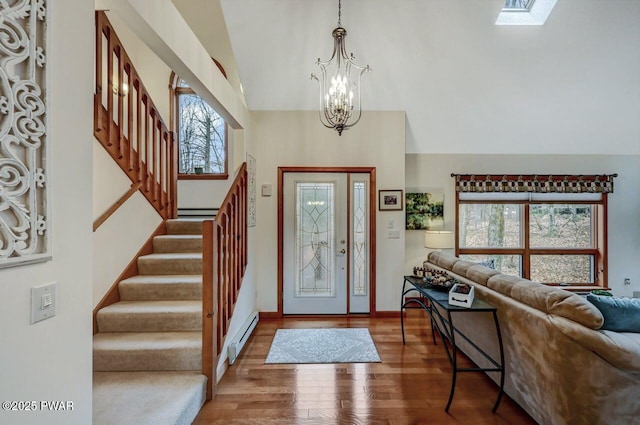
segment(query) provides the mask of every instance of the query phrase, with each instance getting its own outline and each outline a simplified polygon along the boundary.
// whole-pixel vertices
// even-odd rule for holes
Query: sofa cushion
[[[637,375],[640,371],[640,333],[634,333],[616,332],[605,330],[595,330],[589,329],[565,318],[557,316],[549,316],[550,322],[554,325],[564,334],[582,346],[600,356],[615,367],[623,370],[632,372]]]
[[[601,329],[619,332],[635,332],[640,333],[640,299],[624,298],[620,298],[605,296],[601,296],[593,294],[587,294],[587,300],[595,306],[602,314],[604,318],[604,323]]]
[[[584,298],[574,293],[555,287],[547,286],[540,283],[524,280],[514,285],[511,292],[511,296],[515,299],[549,314],[561,316],[574,321],[592,329],[599,329],[605,320],[599,310]]]
[[[466,274],[467,278],[484,286],[487,286],[488,280],[492,277],[500,273],[497,271],[486,267],[481,265],[475,264],[467,269]]]
[[[487,281],[486,286],[508,297],[512,297],[511,293],[513,289],[515,284],[523,281],[522,278],[510,275],[501,274],[497,274],[490,277]]]
[[[456,262],[461,261],[457,257],[444,253],[440,251],[432,251],[428,257],[428,261],[438,266],[451,271],[453,267]]]
[[[465,260],[459,260],[453,265],[452,270],[453,272],[466,277],[468,269],[473,266],[477,264],[473,262]]]

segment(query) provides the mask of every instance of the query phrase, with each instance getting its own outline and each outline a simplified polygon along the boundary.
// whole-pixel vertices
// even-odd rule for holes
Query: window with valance
[[[523,175],[451,174],[455,179],[456,201],[456,254],[461,258],[486,262],[500,271],[548,284],[576,287],[607,286],[607,195],[613,192],[615,174],[603,175]]]

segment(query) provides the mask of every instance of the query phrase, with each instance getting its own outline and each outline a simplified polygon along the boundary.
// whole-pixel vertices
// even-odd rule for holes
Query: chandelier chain
[[[341,0],[339,0],[338,15],[338,27],[342,26],[341,25]]]

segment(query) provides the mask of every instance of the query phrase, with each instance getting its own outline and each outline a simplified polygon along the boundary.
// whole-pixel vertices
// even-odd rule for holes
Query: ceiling
[[[402,110],[407,115],[407,152],[466,152],[479,140],[484,140],[488,150],[503,153],[520,153],[512,142],[523,134],[547,135],[551,130],[560,138],[574,141],[600,134],[603,128],[619,128],[620,151],[640,136],[640,0],[559,0],[544,26],[496,26],[495,22],[505,0],[344,0],[342,6],[342,25],[348,30],[347,49],[355,54],[358,65],[370,65],[373,71],[362,78],[363,110]],[[328,59],[332,49],[331,33],[337,22],[337,0],[219,0],[228,34],[228,44],[246,99],[249,110],[317,110],[318,84],[310,78],[318,58]],[[206,0],[173,0],[197,16]],[[552,142],[547,146],[543,143],[534,153],[543,153],[559,145]],[[614,102],[618,110],[612,113]]]

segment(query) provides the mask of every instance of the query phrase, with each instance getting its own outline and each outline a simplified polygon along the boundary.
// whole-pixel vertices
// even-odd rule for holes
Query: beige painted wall
[[[118,277],[152,233],[163,220],[142,194],[138,191],[130,198],[93,233],[92,253],[93,259],[93,304],[94,308],[112,286]],[[94,220],[130,189],[131,181],[121,170],[98,141],[94,139],[93,196],[94,208],[93,212]]]
[[[470,174],[474,173],[519,174],[553,173],[558,174],[620,174],[614,181],[615,192],[609,196],[609,274],[609,284],[616,296],[632,296],[634,290],[640,292],[640,268],[637,263],[640,256],[640,222],[637,215],[640,210],[640,197],[636,188],[640,180],[640,156],[636,155],[475,155],[407,154],[406,159],[406,186],[444,191],[445,228],[454,230],[455,214],[455,202],[454,179],[450,177],[451,173]],[[404,273],[410,272],[413,266],[421,264],[429,250],[423,247],[423,231],[406,231],[406,255]],[[626,277],[631,279],[632,284],[626,287],[623,282]]]
[[[52,207],[49,232],[52,242],[52,261],[0,270],[0,299],[4,300],[0,312],[0,400],[54,400],[73,401],[73,411],[55,412],[42,411],[18,412],[0,410],[0,424],[87,425],[92,421],[92,334],[91,309],[92,143],[93,44],[94,24],[93,2],[79,2],[75,0],[58,0],[46,3],[49,20],[49,42],[45,49],[47,60],[49,112],[47,118],[48,171],[49,201]],[[30,325],[31,287],[57,281],[57,303],[56,316],[36,324]]]
[[[376,166],[377,189],[403,189],[405,180],[404,169],[405,118],[403,112],[365,112],[360,123],[339,137],[335,131],[327,129],[320,124],[317,112],[261,111],[253,113],[252,139],[255,143],[258,194],[257,199],[257,278],[258,306],[261,312],[277,312],[277,166]],[[397,310],[404,262],[404,231],[399,239],[386,238],[388,220],[395,221],[395,229],[404,229],[404,213],[394,212],[377,212],[377,284],[376,288],[377,310],[382,311]],[[260,196],[261,184],[272,184],[273,194],[270,198]]]

